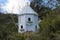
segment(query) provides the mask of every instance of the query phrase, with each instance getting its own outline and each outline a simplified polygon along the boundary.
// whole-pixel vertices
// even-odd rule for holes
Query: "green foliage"
[[[0,39],[3,40],[7,40],[9,36],[10,35],[15,32],[16,33],[17,32],[17,28],[13,22],[10,16],[9,15],[11,14],[0,14]],[[13,15],[13,17],[14,17],[14,16]],[[15,18],[15,20],[16,20],[16,19]]]
[[[57,33],[57,31],[60,31],[60,14],[55,14],[55,12],[50,12],[50,13],[43,17],[43,19],[40,24],[41,33],[43,34],[43,38],[45,35],[46,39],[44,40],[49,40],[47,39],[52,40],[59,40],[57,39],[56,39],[59,34],[60,36],[60,34]],[[58,39],[60,37],[59,35]]]
[[[50,11],[52,11],[53,8],[55,7],[57,7],[57,6],[60,7],[60,6],[58,6],[60,2],[58,0],[56,2],[54,2],[54,0],[48,0],[48,3],[46,4],[42,0],[34,0],[31,2],[31,7],[39,14],[39,18],[42,19],[43,16],[46,16],[46,14],[48,14]],[[51,5],[52,7],[49,7]],[[53,4],[55,3],[56,5]],[[59,3],[57,3],[58,1]],[[43,4],[42,4],[43,3]],[[48,6],[47,6],[48,5]]]

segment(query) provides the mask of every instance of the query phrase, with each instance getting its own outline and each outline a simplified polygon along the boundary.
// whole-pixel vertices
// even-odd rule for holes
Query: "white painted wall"
[[[34,31],[34,24],[33,24],[34,19],[34,15],[26,15],[26,31],[29,30],[27,31],[32,31],[30,30]],[[32,23],[28,24],[27,21],[28,23],[28,18],[31,18],[31,21]]]
[[[28,30],[28,31],[32,31],[35,32],[36,30],[36,26],[38,26],[38,14],[29,6],[31,5],[26,5],[22,10],[18,16],[18,28],[19,26],[18,31],[20,33],[25,32]],[[21,25],[23,25],[23,27],[24,31],[21,32],[20,29],[21,31]],[[31,21],[28,21],[28,18],[31,18]]]
[[[26,15],[19,15],[18,18],[18,28],[19,26],[18,31],[20,33],[25,32],[28,30],[29,31],[33,31],[34,33],[36,29],[35,26],[38,26],[38,15],[36,15],[30,14],[32,15],[28,14],[24,14]],[[30,23],[26,23],[28,22],[28,18],[31,18],[31,22],[33,23],[28,24]],[[23,27],[24,31],[21,32],[20,29],[21,31],[21,25],[23,25]]]
[[[25,15],[21,16],[18,16],[18,32],[22,32],[19,30],[21,29],[21,25],[23,25],[23,29],[25,29]]]

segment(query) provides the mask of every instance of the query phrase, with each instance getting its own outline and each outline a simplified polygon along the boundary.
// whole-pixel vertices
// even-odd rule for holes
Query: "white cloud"
[[[18,9],[21,10],[26,4],[28,0],[8,0],[8,2],[5,7],[4,5],[3,7],[7,12],[11,13],[13,10],[13,13],[17,13],[18,14],[19,13]],[[20,8],[19,9],[19,7],[20,7]]]

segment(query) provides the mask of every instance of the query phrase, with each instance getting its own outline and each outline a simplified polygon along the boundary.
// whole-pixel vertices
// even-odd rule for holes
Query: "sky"
[[[27,3],[28,2],[30,1],[27,0],[0,0],[0,2],[2,5],[3,10],[7,11],[8,13],[12,13],[19,14],[20,12]]]
[[[30,3],[30,1],[29,0],[0,0],[0,5],[2,5],[3,12],[14,13],[14,14],[19,14],[25,6],[25,5],[27,5],[27,2],[29,2]],[[53,7],[54,8],[53,5],[47,4],[48,3],[48,0],[43,0],[43,3],[42,4],[46,6]],[[55,5],[56,4],[56,0],[53,0],[53,2],[52,3]],[[47,5],[46,4],[47,4]],[[1,7],[1,6],[0,7]]]

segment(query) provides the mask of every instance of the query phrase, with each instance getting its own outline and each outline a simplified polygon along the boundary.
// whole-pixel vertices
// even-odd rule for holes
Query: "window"
[[[28,21],[31,21],[30,17],[29,19],[28,17]]]
[[[37,31],[38,30],[36,25],[35,27],[35,31]]]
[[[37,26],[34,27],[37,29]]]
[[[23,29],[23,26],[21,24],[21,29]]]

